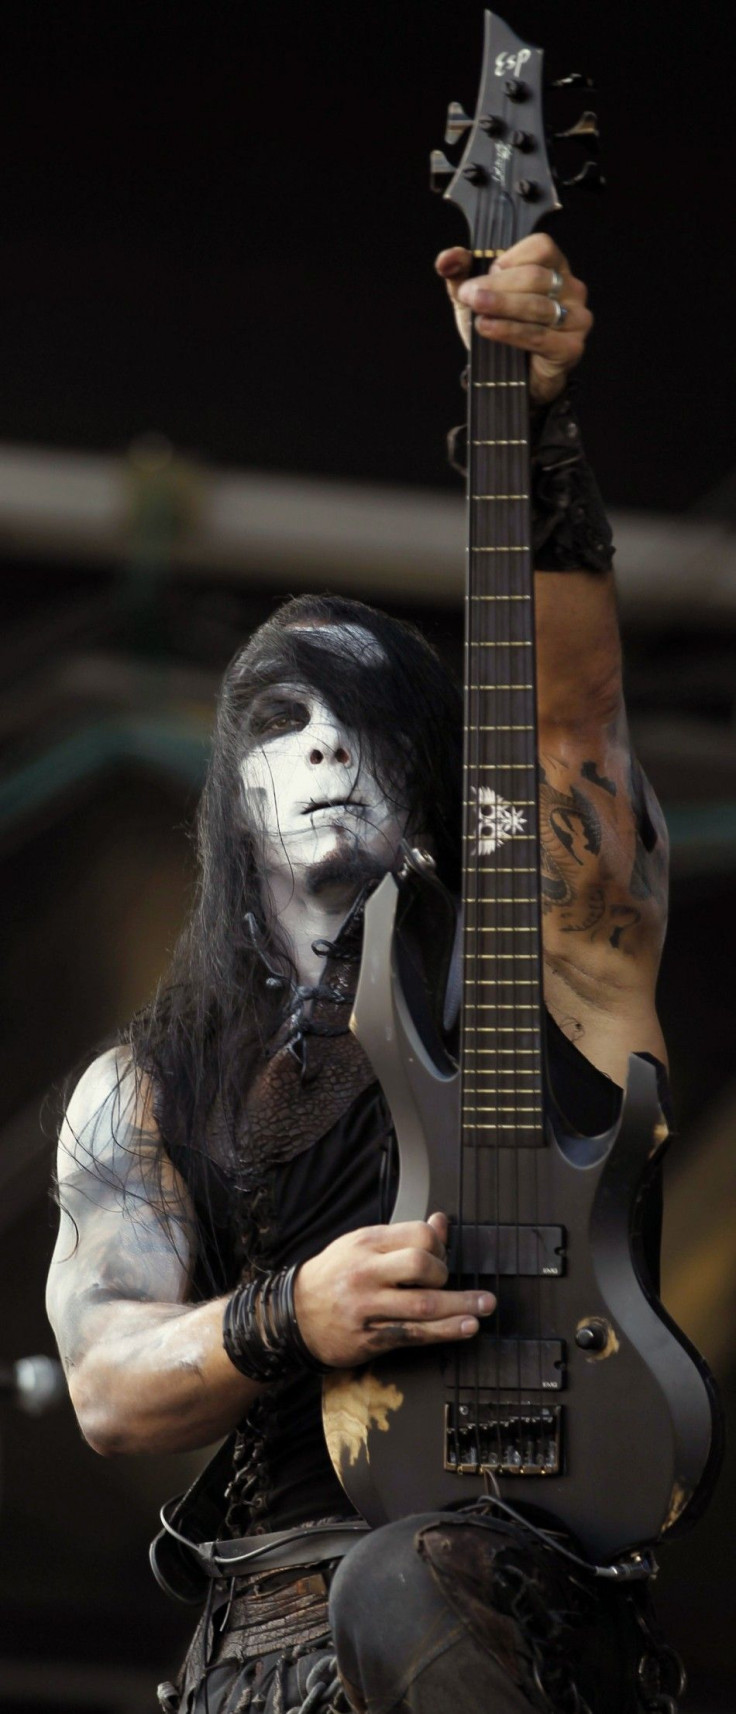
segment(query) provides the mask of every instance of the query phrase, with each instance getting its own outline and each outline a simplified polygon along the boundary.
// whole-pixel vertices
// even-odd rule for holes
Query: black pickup
[[[460,1230],[454,1221],[449,1228],[448,1263],[452,1277],[463,1281],[484,1276],[491,1279],[495,1276],[558,1277],[564,1273],[565,1229],[558,1225],[464,1224]]]

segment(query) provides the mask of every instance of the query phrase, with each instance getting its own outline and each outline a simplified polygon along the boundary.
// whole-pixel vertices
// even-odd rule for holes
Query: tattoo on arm
[[[566,793],[552,785],[544,768],[540,764],[540,844],[542,907],[545,912],[557,907],[564,932],[581,932],[592,929],[604,914],[605,904],[602,889],[598,886],[588,887],[580,898],[581,871],[586,868],[586,858],[600,854],[602,835],[600,818],[590,799],[573,784]]]
[[[615,782],[609,778],[599,773],[594,760],[586,760],[581,767],[581,777],[589,781],[615,798],[617,794],[617,788]]]
[[[632,949],[632,934],[641,924],[643,902],[653,898],[664,907],[666,896],[666,846],[650,813],[645,782],[636,764],[632,764],[630,795],[626,792],[614,810],[619,791],[616,781],[601,771],[592,757],[579,763],[579,781],[593,788],[584,790],[570,778],[557,785],[540,763],[540,840],[542,907],[545,914],[554,912],[559,933],[584,935],[593,941],[605,938],[614,951],[626,953]],[[634,860],[629,874],[621,874],[622,828],[629,827],[628,840],[635,839]],[[611,817],[624,818],[606,857]],[[570,767],[556,758],[550,758],[555,771]],[[630,811],[634,818],[633,830],[627,816]],[[595,803],[595,793],[603,794]]]

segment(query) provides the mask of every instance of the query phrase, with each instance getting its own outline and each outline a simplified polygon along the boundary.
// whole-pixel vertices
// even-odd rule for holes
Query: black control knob
[[[587,1352],[594,1353],[603,1351],[608,1343],[608,1330],[606,1325],[603,1321],[592,1320],[582,1324],[577,1329],[575,1335],[575,1342],[579,1348]]]

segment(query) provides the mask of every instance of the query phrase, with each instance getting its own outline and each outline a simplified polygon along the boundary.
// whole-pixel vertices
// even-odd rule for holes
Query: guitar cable
[[[539,1528],[507,1502],[503,1500],[497,1492],[489,1492],[484,1498],[478,1501],[463,1514],[467,1519],[474,1511],[480,1513],[483,1509],[495,1507],[517,1525],[530,1533],[545,1546],[551,1549],[588,1574],[600,1579],[621,1583],[628,1583],[656,1578],[659,1568],[652,1550],[641,1551],[635,1550],[627,1557],[607,1566],[599,1565],[586,1560],[562,1544],[552,1532]],[[495,1479],[488,1473],[491,1481],[495,1483]]]

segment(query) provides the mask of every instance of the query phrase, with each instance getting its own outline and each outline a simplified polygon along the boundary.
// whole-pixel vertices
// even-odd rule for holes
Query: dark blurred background
[[[427,193],[427,151],[442,144],[447,101],[475,106],[483,10],[474,0],[375,0],[365,6],[149,2],[144,6],[27,5],[3,16],[0,277],[4,355],[0,410],[0,552],[7,612],[0,642],[0,907],[4,929],[0,1098],[1,1362],[54,1350],[42,1304],[54,1223],[47,1193],[55,1100],[71,1068],[145,999],[166,961],[192,885],[190,832],[218,676],[235,647],[285,593],[307,587],[343,589],[418,619],[452,662],[460,658],[463,497],[444,460],[445,429],[462,415],[459,347],[431,264],[436,249],[463,236],[457,211]],[[660,992],[681,1131],[670,1164],[664,1300],[713,1363],[730,1407],[736,1389],[733,994],[736,953],[736,551],[734,547],[732,197],[734,20],[730,7],[516,0],[504,10],[520,34],[547,47],[550,73],[592,72],[598,90],[550,98],[549,122],[562,130],[588,105],[601,115],[606,197],[569,197],[554,230],[590,287],[598,324],[581,388],[587,446],[615,516],[632,722],[639,751],[666,807],[673,843],[672,921]],[[160,1501],[187,1481],[189,1460],[100,1462],[81,1442],[67,1403],[39,1418],[2,1403],[0,1702],[6,1710],[136,1714],[153,1706],[154,1683],[172,1672],[190,1621],[155,1589],[145,1557]],[[716,1502],[694,1536],[662,1552],[661,1614],[691,1668],[690,1714],[731,1714],[734,1703],[733,1625],[736,1470],[729,1459]]]

